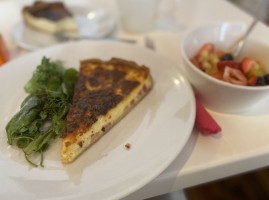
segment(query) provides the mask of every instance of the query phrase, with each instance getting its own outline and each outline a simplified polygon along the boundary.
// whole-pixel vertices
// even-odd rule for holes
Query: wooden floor
[[[209,183],[202,185],[186,189],[185,194],[188,200],[269,200],[269,168],[267,168],[251,172],[246,174],[228,178],[220,181]]]

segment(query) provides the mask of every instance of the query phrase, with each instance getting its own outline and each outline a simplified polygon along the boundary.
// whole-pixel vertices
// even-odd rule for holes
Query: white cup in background
[[[149,31],[154,27],[156,20],[157,12],[158,8],[159,0],[117,0],[121,21],[124,29],[129,32],[134,32],[136,33],[141,32],[145,32]]]

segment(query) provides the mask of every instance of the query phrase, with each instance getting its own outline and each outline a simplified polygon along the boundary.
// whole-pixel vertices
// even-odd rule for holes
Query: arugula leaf
[[[58,89],[62,81],[65,70],[63,67],[61,62],[50,62],[50,60],[45,57],[43,57],[41,64],[37,66],[37,68],[32,77],[27,83],[25,87],[26,92],[37,95],[46,93],[48,89],[54,91]]]
[[[29,95],[25,98],[21,104],[21,108],[19,112],[15,114],[9,122],[6,127],[8,142],[9,145],[15,144],[24,151],[26,160],[33,166],[37,167],[38,165],[32,162],[30,158],[31,154],[39,153],[41,157],[40,166],[43,166],[43,152],[47,150],[51,141],[56,138],[62,136],[62,130],[66,124],[66,117],[72,102],[73,93],[78,74],[77,70],[73,69],[66,69],[63,67],[61,62],[51,62],[48,58],[44,57],[43,58],[40,65],[38,65],[31,79],[27,83],[24,88]]]

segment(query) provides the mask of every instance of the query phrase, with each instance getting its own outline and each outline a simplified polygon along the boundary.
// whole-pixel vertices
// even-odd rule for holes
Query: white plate
[[[102,38],[106,36],[112,32],[116,25],[115,19],[108,13],[104,10],[99,8],[78,9],[78,7],[74,7],[73,12],[75,21],[78,27],[78,33],[66,34],[65,35],[71,38],[78,37],[82,37],[89,36],[95,38]],[[46,33],[33,29],[28,26],[21,20],[14,28],[12,34],[13,38],[18,45],[23,48],[31,51],[35,50],[60,43],[52,34]]]
[[[195,116],[195,106],[193,94],[190,86],[186,79],[182,76],[176,65],[160,55],[146,49],[128,44],[104,41],[81,41],[81,42],[61,44],[31,53],[9,63],[0,68],[0,96],[0,164],[1,196],[10,199],[75,199],[89,199],[93,200],[112,199],[120,199],[144,186],[166,169],[182,150],[190,135],[193,127]],[[94,57],[108,60],[112,57],[118,57],[146,65],[150,68],[154,81],[154,87],[146,97],[124,118],[99,141],[85,152],[73,164],[63,165],[60,160],[61,140],[56,141],[46,153],[44,162],[45,168],[33,168],[25,161],[23,153],[15,147],[7,145],[5,126],[9,120],[17,111],[21,102],[26,95],[23,88],[44,55],[54,60],[59,59],[65,61],[65,66],[78,68],[80,60]],[[131,147],[128,151],[125,147],[125,143],[130,143]]]

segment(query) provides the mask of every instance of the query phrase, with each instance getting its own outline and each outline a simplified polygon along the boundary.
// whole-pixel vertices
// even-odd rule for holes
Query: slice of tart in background
[[[37,1],[32,4],[34,5],[24,7],[22,12],[24,21],[28,26],[33,28],[37,30],[49,33],[70,32],[76,32],[77,30],[78,29],[72,14],[65,6],[62,2],[49,2]]]
[[[114,125],[121,119],[149,92],[153,85],[153,81],[148,67],[142,66],[138,66],[136,63],[116,58],[113,58],[108,61],[104,61],[97,59],[92,59],[81,61],[79,77],[74,91],[73,104],[69,111],[67,118],[67,124],[63,131],[63,144],[61,156],[63,163],[70,163],[84,151],[93,144],[100,138]]]

